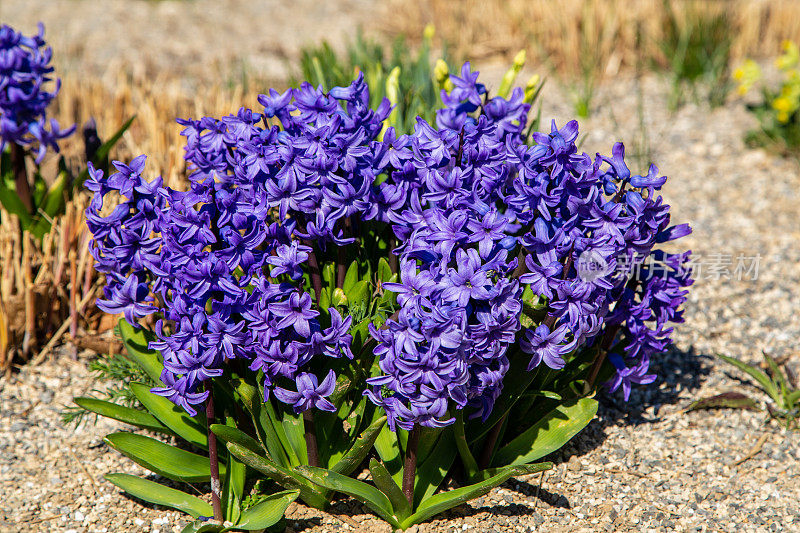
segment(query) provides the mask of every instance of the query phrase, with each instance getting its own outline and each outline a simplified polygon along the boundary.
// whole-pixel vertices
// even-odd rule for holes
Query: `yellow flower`
[[[739,67],[733,72],[733,78],[740,83],[737,90],[740,95],[745,95],[761,77],[761,73],[760,68],[756,62],[751,59],[748,59]]]
[[[775,64],[781,70],[788,70],[797,66],[800,61],[800,49],[796,43],[786,40],[782,42],[782,47],[784,54],[777,58]]]
[[[439,90],[444,89],[449,92],[453,90],[453,84],[449,77],[449,68],[446,62],[442,59],[438,59],[435,64],[434,69],[434,78],[438,86]]]

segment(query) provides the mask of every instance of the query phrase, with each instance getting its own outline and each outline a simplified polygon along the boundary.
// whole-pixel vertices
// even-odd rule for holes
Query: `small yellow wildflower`
[[[733,76],[734,79],[740,83],[737,90],[740,95],[745,95],[761,77],[761,73],[760,68],[756,62],[751,59],[748,59],[739,67],[734,71]]]
[[[788,70],[797,66],[800,61],[800,49],[797,44],[789,40],[784,40],[782,44],[783,54],[777,58],[775,64],[781,70]]]

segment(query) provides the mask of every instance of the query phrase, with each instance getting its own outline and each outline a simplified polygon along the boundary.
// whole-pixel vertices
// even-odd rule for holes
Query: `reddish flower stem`
[[[414,490],[414,486],[417,462],[417,450],[419,439],[419,428],[416,424],[409,433],[407,444],[403,473],[403,485],[402,490],[412,508],[413,508]]]
[[[212,505],[214,513],[214,520],[221,524],[223,520],[221,501],[221,488],[219,472],[219,461],[216,437],[210,428],[215,422],[215,411],[213,397],[213,388],[210,380],[206,380],[205,385],[208,395],[206,402],[206,409],[208,444],[210,466],[212,497]]]

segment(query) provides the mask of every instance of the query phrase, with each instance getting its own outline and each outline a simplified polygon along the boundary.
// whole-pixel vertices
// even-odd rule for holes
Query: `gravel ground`
[[[653,158],[671,178],[664,191],[676,222],[691,222],[695,232],[681,242],[695,251],[700,274],[686,306],[687,323],[677,328],[675,348],[656,362],[659,380],[649,388],[635,390],[627,405],[618,396],[602,398],[599,418],[554,458],[558,466],[544,475],[512,480],[484,497],[417,528],[420,532],[453,530],[494,531],[800,531],[800,433],[787,432],[774,422],[764,424],[764,414],[733,410],[681,413],[691,400],[733,389],[759,393],[741,381],[741,374],[712,358],[719,352],[757,363],[763,349],[774,356],[788,356],[793,367],[800,372],[800,313],[800,232],[798,163],[745,147],[742,137],[755,124],[739,100],[714,110],[692,104],[671,115],[664,110],[668,88],[663,80],[648,76],[643,83],[645,116],[637,115],[636,80],[621,78],[598,89],[595,115],[581,125],[587,135],[583,149],[609,151],[613,140],[624,140],[629,149],[649,146]],[[107,421],[73,430],[61,426],[59,413],[72,397],[89,391],[94,384],[83,363],[61,358],[38,367],[26,367],[0,385],[0,532],[72,531],[76,532],[179,531],[184,521],[180,514],[131,500],[101,478],[107,472],[143,473],[141,469],[102,444],[101,436],[120,427]],[[313,21],[328,20],[338,28],[352,28],[369,16],[368,2],[336,1],[336,10],[318,2],[299,2],[309,10],[299,19],[280,2],[232,2],[245,14],[246,24],[220,20],[223,33],[241,29],[244,41],[253,36],[254,54],[276,67],[271,75],[283,76],[284,58],[295,57],[298,44],[320,36],[339,37]],[[136,37],[142,55],[163,48],[168,58],[150,58],[154,67],[192,57],[210,61],[242,48],[231,41],[215,52],[193,52],[193,41],[182,37],[181,28],[169,42],[155,38],[182,17],[215,20],[220,12],[210,0],[195,0],[178,13],[173,2],[108,2],[106,22],[120,19],[132,5],[131,25],[157,13],[163,16],[150,32]],[[3,0],[2,20],[12,23],[45,18],[55,39],[74,42],[101,9],[86,1]],[[292,504],[289,514],[290,531],[390,531],[387,525],[369,517],[359,505],[344,499],[333,508],[343,519]],[[565,121],[572,113],[563,88],[552,81],[545,91],[543,116]],[[101,66],[134,31],[124,26],[92,65]],[[72,6],[90,15],[59,26],[57,22]],[[269,32],[250,19],[269,11]],[[267,42],[283,42],[284,55],[270,52]],[[95,34],[89,34],[87,48],[102,48]],[[16,11],[15,6],[42,6],[42,10]],[[757,263],[758,272],[736,273]],[[203,50],[213,50],[219,34]],[[761,450],[748,459],[758,443]],[[487,68],[496,78],[498,68]]]
[[[72,72],[103,74],[125,68],[136,74],[157,75],[165,72],[206,82],[219,80],[219,75],[238,79],[242,70],[263,80],[284,79],[290,72],[289,66],[298,63],[300,47],[326,39],[338,48],[352,37],[358,28],[374,28],[379,22],[380,3],[367,0],[291,0],[90,0],[3,0],[0,4],[0,21],[9,24],[26,33],[33,33],[39,20],[46,25],[46,38],[53,48],[62,75]]]

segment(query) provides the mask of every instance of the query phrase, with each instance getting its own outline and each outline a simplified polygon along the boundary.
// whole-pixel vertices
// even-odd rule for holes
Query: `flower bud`
[[[526,51],[522,48],[515,56],[513,60],[512,65],[503,77],[498,91],[498,95],[503,98],[507,98],[511,91],[511,88],[519,73],[524,66],[526,59]]]
[[[541,76],[538,74],[533,74],[529,79],[526,85],[524,99],[525,104],[532,104],[538,94],[540,88]]]

